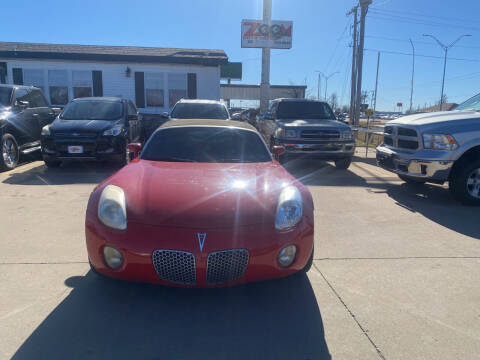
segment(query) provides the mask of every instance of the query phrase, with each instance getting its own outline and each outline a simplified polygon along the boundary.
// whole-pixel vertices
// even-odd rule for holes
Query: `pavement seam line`
[[[371,338],[367,332],[362,326],[356,318],[356,317],[348,307],[341,297],[326,278],[319,268],[317,267],[315,263],[313,265],[315,268],[319,273],[335,295],[345,308],[349,314],[363,333],[372,345],[381,359],[386,360],[386,359],[382,352],[381,351]]]

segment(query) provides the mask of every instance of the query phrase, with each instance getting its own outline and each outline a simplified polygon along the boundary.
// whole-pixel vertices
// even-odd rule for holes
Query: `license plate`
[[[68,146],[68,153],[73,154],[79,154],[83,153],[83,146],[79,146],[75,145],[76,146]]]

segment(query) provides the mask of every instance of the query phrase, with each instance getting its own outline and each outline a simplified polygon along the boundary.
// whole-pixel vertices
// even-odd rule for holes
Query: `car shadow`
[[[15,353],[12,359],[239,359],[330,359],[319,308],[308,277],[303,273],[283,279],[228,288],[208,289],[191,289],[173,288],[103,279],[89,272],[86,276],[72,277],[66,280],[66,285],[74,288],[69,295],[52,311]]]
[[[56,185],[79,184],[97,184],[110,176],[121,168],[117,164],[109,162],[65,162],[58,168],[47,168],[43,162],[37,166],[29,167],[23,172],[21,167],[5,175],[9,176],[1,182],[6,184],[19,185]]]
[[[355,158],[349,170],[336,170],[334,166],[328,163],[308,160],[295,161],[285,164],[286,169],[307,186],[347,186],[362,187],[372,194],[386,194],[398,205],[412,212],[419,213],[430,220],[459,233],[475,238],[480,240],[480,228],[478,224],[478,218],[480,214],[480,207],[465,206],[453,198],[447,186],[432,184],[407,184],[400,180],[396,175],[392,174],[381,176],[369,170],[368,166],[362,166],[362,172],[366,175],[360,176],[351,171],[359,163],[376,164],[369,159],[359,159]]]

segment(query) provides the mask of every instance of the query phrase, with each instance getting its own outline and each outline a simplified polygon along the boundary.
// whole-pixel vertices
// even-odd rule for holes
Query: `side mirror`
[[[140,155],[142,148],[142,144],[140,143],[131,143],[127,145],[127,148],[129,152],[133,153],[133,157],[136,158]]]
[[[272,149],[272,152],[274,156],[275,160],[277,160],[278,161],[281,155],[283,155],[286,151],[285,147],[277,145],[274,145]]]
[[[263,117],[264,117],[264,119],[270,120],[274,120],[273,114],[268,112],[266,113],[265,113]]]
[[[19,101],[17,100],[15,104],[20,110],[23,110],[28,108],[29,106],[29,102],[27,101]]]
[[[161,118],[166,119],[170,118],[169,117],[169,113],[168,112],[164,112],[160,114]]]

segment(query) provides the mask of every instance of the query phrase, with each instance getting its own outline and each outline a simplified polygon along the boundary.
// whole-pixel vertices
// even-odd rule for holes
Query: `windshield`
[[[463,103],[458,106],[457,106],[455,110],[465,110],[480,111],[480,94],[477,94]]]
[[[264,162],[272,161],[271,157],[265,145],[258,134],[252,131],[233,128],[213,127],[180,127],[165,129],[158,131],[152,135],[140,157],[145,160],[164,161],[197,162],[220,163],[241,163]]]
[[[335,117],[329,105],[325,103],[320,102],[306,101],[284,101],[279,103],[277,113],[277,119],[328,119],[335,120]]]
[[[180,119],[228,119],[229,117],[228,113],[224,105],[215,103],[177,103],[171,113],[171,118]]]
[[[0,106],[10,106],[11,102],[12,90],[12,88],[6,87],[0,87]]]
[[[61,115],[61,119],[66,120],[116,120],[123,116],[123,105],[121,102],[109,101],[86,101],[74,101],[68,104]]]

